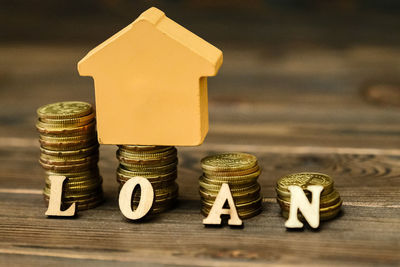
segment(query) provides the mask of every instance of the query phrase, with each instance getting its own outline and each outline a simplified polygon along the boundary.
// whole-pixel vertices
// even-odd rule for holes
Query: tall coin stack
[[[321,193],[320,200],[320,220],[328,220],[333,218],[337,216],[340,210],[342,203],[342,201],[339,194],[334,187],[334,183],[332,178],[326,174],[318,173],[295,173],[283,177],[278,180],[276,186],[277,198],[277,202],[279,203],[283,217],[288,218],[290,207],[290,193],[287,186],[300,186],[304,191],[307,197],[311,200],[311,193],[305,189],[310,185],[322,185],[324,189]],[[299,219],[304,220],[304,219],[299,211],[298,215]]]
[[[260,186],[257,181],[261,171],[255,156],[244,153],[225,153],[207,157],[201,159],[201,164],[203,171],[203,175],[199,178],[200,188],[200,194],[202,202],[202,206],[201,210],[204,215],[207,216],[223,183],[227,183],[230,188],[238,214],[241,219],[245,219],[250,218],[260,213],[262,209],[262,197],[260,191]]]
[[[117,172],[117,180],[119,183],[121,188],[124,183],[130,179],[138,176],[148,179],[153,186],[155,198],[150,214],[154,214],[162,212],[172,207],[175,202],[178,195],[178,186],[175,181],[177,177],[177,167],[178,161],[176,148],[172,146],[146,146],[120,145],[116,153],[117,158],[120,163]],[[140,199],[140,191],[135,191],[132,200],[132,208],[134,209],[138,206]]]
[[[40,134],[40,149],[41,153],[39,162],[46,171],[46,178],[45,187],[43,191],[45,201],[48,202],[50,197],[50,189],[51,185],[48,177],[52,175],[65,176],[67,179],[63,187],[62,204],[64,208],[68,207],[75,202],[78,210],[82,210],[92,208],[100,204],[103,200],[102,181],[97,164],[99,159],[99,146],[97,139],[95,120],[95,115],[92,107],[89,103],[74,101],[70,101],[51,104],[40,107],[37,111],[38,119],[36,127]]]

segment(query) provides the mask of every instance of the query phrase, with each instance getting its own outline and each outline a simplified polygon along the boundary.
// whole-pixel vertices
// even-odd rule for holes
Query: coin
[[[66,177],[65,183],[66,182],[76,183],[82,181],[98,179],[100,176],[101,178],[100,173],[97,166],[95,166],[95,167],[89,170],[84,170],[80,172],[65,172],[61,173],[49,170],[45,171],[46,175],[46,179],[51,176],[62,176]]]
[[[206,216],[212,207],[221,187],[224,182],[228,184],[239,216],[243,219],[250,218],[260,213],[262,209],[262,199],[260,187],[257,180],[261,173],[261,169],[258,165],[257,158],[252,155],[244,153],[225,153],[207,157],[201,160],[201,166],[203,170],[203,174],[199,179],[199,183],[200,187],[199,191],[201,198],[202,207],[201,210]]]
[[[117,151],[117,155],[120,154],[118,155],[124,156],[128,158],[153,158],[160,159],[171,154],[175,154],[175,156],[177,152],[176,148],[172,147],[162,148],[157,148],[157,150],[135,151],[136,150],[127,149],[123,146],[121,146]]]
[[[51,182],[48,176],[64,176],[68,178],[64,183],[63,187],[62,204],[64,206],[71,203],[76,202],[79,210],[95,207],[103,201],[102,181],[97,164],[99,157],[99,153],[96,130],[95,115],[91,105],[87,103],[74,101],[50,104],[42,107],[37,110],[39,116],[36,127],[40,135],[39,141],[41,154],[39,160],[39,162],[46,171],[45,182],[45,186],[43,190],[43,194],[46,200],[50,197]]]
[[[61,173],[66,172],[72,172],[82,171],[97,166],[97,161],[93,161],[76,164],[64,165],[56,165],[48,164],[39,159],[39,162],[45,170],[50,170]]]
[[[52,136],[42,135],[40,136],[40,140],[41,140],[52,143],[60,143],[58,142],[65,143],[81,141],[84,141],[90,139],[97,138],[97,136],[92,133],[88,133],[88,134],[81,135],[67,136]]]
[[[335,190],[332,191],[332,192],[327,195],[321,195],[320,200],[320,207],[327,207],[332,205],[340,201],[341,198],[340,197],[339,193]],[[278,196],[277,199],[279,198],[279,202],[280,200],[285,206],[290,207],[290,198],[285,198],[281,196]],[[311,197],[310,195],[309,197]]]
[[[324,188],[320,196],[320,220],[326,220],[334,218],[339,213],[342,201],[338,192],[334,188],[334,183],[332,178],[325,174],[319,173],[298,173],[285,176],[279,179],[276,185],[275,189],[277,193],[277,201],[281,208],[282,215],[287,218],[290,208],[290,193],[288,190],[288,186],[295,185],[300,186],[303,190],[308,199],[311,200],[311,193],[306,189],[308,185],[322,185]],[[298,217],[304,220],[304,219],[300,212],[298,212]]]
[[[204,169],[203,170],[205,176],[209,177],[230,176],[242,176],[247,175],[253,173],[255,173],[260,170],[261,171],[260,167],[257,165],[254,166],[254,167],[247,169],[239,171],[211,171]]]
[[[79,126],[72,126],[68,127],[58,126],[54,127],[42,122],[39,119],[36,124],[36,129],[42,134],[57,136],[58,135],[70,136],[71,135],[81,135],[89,132],[90,133],[95,133],[95,125],[96,127],[95,121],[93,121],[87,124]]]
[[[205,174],[204,173],[204,177],[210,179],[210,178],[215,181],[224,182],[241,182],[250,180],[254,180],[258,178],[261,173],[261,172],[260,168],[258,171],[248,174],[244,175],[232,176],[222,176],[218,175],[216,176],[212,176]]]
[[[68,101],[62,102],[54,103],[42,106],[43,107],[38,108],[37,113],[40,118],[53,119],[61,119],[81,117],[86,115],[92,112],[92,107],[89,103],[77,101]]]
[[[145,153],[146,152],[154,153],[155,152],[160,152],[174,148],[171,146],[147,146],[125,145],[118,145],[119,148],[124,148],[122,149],[126,150]]]
[[[75,150],[62,150],[64,151],[56,150],[52,150],[41,147],[40,148],[40,149],[42,156],[51,156],[59,158],[76,158],[85,157],[93,154],[97,154],[99,146],[97,142],[95,144],[89,147],[87,147]]]
[[[201,161],[202,168],[211,171],[239,171],[247,169],[254,167],[257,163],[257,158],[251,154],[234,152],[232,153],[226,153],[205,157]]]
[[[79,158],[71,158],[69,159],[56,157],[44,155],[40,155],[40,162],[42,162],[48,165],[66,166],[70,165],[81,164],[92,162],[93,162],[97,163],[99,159],[99,155],[90,156]]]
[[[307,185],[322,185],[326,194],[330,193],[333,186],[333,182],[332,178],[327,175],[320,173],[309,173],[303,172],[305,173],[297,173],[288,175],[283,177],[278,180],[276,188],[281,192],[288,192],[289,194],[288,186],[300,186],[303,190],[307,189]]]
[[[89,123],[94,120],[95,115],[93,112],[82,117],[70,118],[59,119],[41,118],[40,119],[41,122],[51,125],[57,125],[57,127],[69,125],[76,125],[74,126],[84,125]]]
[[[153,214],[165,211],[171,207],[178,195],[179,188],[175,181],[177,177],[177,167],[178,161],[176,148],[172,146],[149,146],[119,145],[116,154],[116,156],[120,163],[117,169],[117,180],[121,187],[125,182],[134,177],[142,177],[147,179],[151,183],[154,190],[154,201],[152,209],[150,213]],[[133,192],[132,201],[132,207],[135,208],[138,204],[140,200],[140,189]]]
[[[145,172],[160,173],[169,172],[172,170],[176,169],[178,162],[177,158],[174,161],[170,163],[158,164],[149,165],[143,164],[131,164],[121,163],[120,161],[120,164],[123,168],[124,169],[136,172]]]

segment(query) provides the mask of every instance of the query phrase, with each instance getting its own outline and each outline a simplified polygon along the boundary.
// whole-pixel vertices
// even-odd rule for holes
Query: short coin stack
[[[178,195],[178,186],[175,181],[177,177],[177,167],[178,161],[176,148],[172,146],[146,146],[120,145],[116,153],[118,159],[120,164],[117,170],[117,180],[120,184],[120,188],[127,180],[138,176],[148,179],[153,186],[155,198],[150,214],[160,213],[172,207]],[[132,208],[135,209],[138,205],[140,198],[140,191],[135,191],[132,200]]]
[[[244,153],[224,153],[203,158],[201,162],[203,173],[199,180],[200,186],[200,194],[202,202],[202,206],[201,210],[204,215],[207,216],[223,183],[227,183],[230,188],[238,214],[241,219],[245,219],[250,218],[260,213],[262,209],[262,197],[260,191],[260,186],[257,181],[261,171],[255,156]]]
[[[68,179],[63,186],[62,205],[66,207],[75,202],[78,210],[82,210],[92,208],[98,205],[103,201],[102,182],[97,165],[99,154],[95,123],[95,115],[92,107],[89,103],[74,101],[68,101],[51,104],[40,107],[37,111],[39,117],[37,122],[36,127],[40,134],[40,149],[41,153],[39,162],[46,171],[46,184],[43,192],[46,203],[49,201],[51,184],[48,176],[54,175],[59,176],[64,176]]]
[[[300,186],[304,191],[307,197],[311,200],[311,193],[305,189],[310,185],[320,185],[324,187],[323,191],[321,192],[320,203],[320,220],[328,220],[334,218],[339,213],[342,203],[342,201],[339,194],[334,187],[334,183],[331,177],[325,174],[319,173],[297,173],[285,176],[279,179],[276,184],[277,200],[281,208],[282,214],[285,218],[288,218],[290,207],[290,193],[287,186]],[[304,219],[299,211],[299,219]]]

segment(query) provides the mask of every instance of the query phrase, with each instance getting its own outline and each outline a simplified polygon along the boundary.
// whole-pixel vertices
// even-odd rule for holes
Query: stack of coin
[[[334,187],[334,183],[331,177],[325,174],[319,173],[298,173],[285,176],[279,179],[276,184],[277,200],[281,208],[282,214],[285,218],[288,218],[290,207],[290,193],[287,186],[300,186],[304,191],[304,192],[311,202],[311,194],[306,188],[310,185],[321,185],[325,189],[321,192],[320,201],[320,220],[328,220],[334,218],[339,213],[342,203],[342,201],[339,194]],[[300,212],[298,212],[299,219],[304,220]]]
[[[178,161],[176,148],[172,146],[146,146],[120,145],[116,153],[118,159],[120,163],[117,172],[117,180],[119,183],[121,188],[126,181],[134,177],[142,177],[148,179],[153,186],[155,199],[150,214],[156,214],[164,211],[172,207],[178,195],[178,186],[175,181],[177,177],[177,167]],[[138,206],[140,199],[140,191],[134,191],[134,194],[132,198],[132,208],[134,209]]]
[[[92,107],[89,103],[74,101],[68,101],[51,104],[40,107],[37,111],[38,117],[36,127],[40,134],[40,149],[41,153],[39,162],[46,171],[46,184],[43,192],[46,203],[50,196],[50,189],[51,185],[48,176],[52,175],[65,176],[67,179],[63,187],[62,203],[65,208],[75,202],[78,210],[88,209],[99,205],[103,200],[102,181],[97,164],[99,157],[99,146],[97,139],[95,120],[95,115]]]
[[[255,156],[244,153],[224,153],[206,157],[201,160],[201,164],[203,171],[203,175],[199,178],[200,188],[200,194],[202,202],[202,206],[201,210],[204,215],[207,216],[223,183],[227,183],[229,185],[239,217],[243,219],[250,218],[260,213],[262,209],[262,197],[260,191],[260,186],[257,181],[261,171]]]

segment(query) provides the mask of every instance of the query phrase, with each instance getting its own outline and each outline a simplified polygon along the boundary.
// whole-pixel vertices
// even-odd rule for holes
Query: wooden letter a
[[[240,226],[243,224],[241,219],[239,218],[233,198],[228,183],[223,183],[211,209],[207,217],[203,220],[203,224],[210,225],[221,225],[221,215],[225,214],[231,216],[227,224],[235,226]],[[222,208],[226,202],[228,202],[229,208]]]
[[[65,176],[49,176],[50,184],[50,192],[49,203],[48,208],[45,214],[45,215],[50,216],[74,216],[76,212],[76,203],[74,203],[66,210],[65,211],[61,211],[61,206],[62,194],[63,184],[66,178]]]
[[[323,186],[319,185],[311,185],[306,188],[312,193],[312,202],[310,203],[301,187],[297,186],[289,186],[288,189],[291,192],[289,217],[285,224],[286,228],[302,228],[304,224],[299,221],[297,214],[299,209],[303,216],[312,228],[318,228],[320,219],[319,208],[320,210],[320,196]]]
[[[119,206],[122,213],[125,217],[131,220],[137,220],[143,218],[150,210],[153,204],[154,196],[154,191],[152,186],[150,182],[146,178],[140,177],[133,177],[126,182],[122,187],[120,191],[119,198]],[[132,211],[132,195],[134,190],[136,186],[140,186],[141,192],[139,203],[136,209]]]

